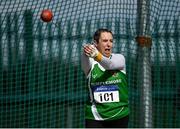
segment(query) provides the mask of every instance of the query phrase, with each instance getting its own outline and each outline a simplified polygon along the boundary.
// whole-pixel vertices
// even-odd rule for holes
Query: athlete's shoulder
[[[123,54],[119,53],[113,53],[110,55],[114,56],[112,55],[118,55],[125,56]]]
[[[111,55],[111,59],[113,57],[117,58],[121,58],[125,59],[124,55],[119,53],[112,53]]]

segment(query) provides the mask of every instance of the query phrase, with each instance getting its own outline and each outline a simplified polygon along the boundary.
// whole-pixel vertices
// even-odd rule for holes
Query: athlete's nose
[[[111,45],[111,41],[108,41],[107,44],[108,47],[112,46]]]

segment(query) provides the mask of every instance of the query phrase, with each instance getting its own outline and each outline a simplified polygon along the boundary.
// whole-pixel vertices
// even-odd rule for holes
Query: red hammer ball
[[[53,14],[51,10],[47,9],[43,10],[41,13],[41,17],[42,21],[46,22],[50,22],[52,20],[53,16]]]

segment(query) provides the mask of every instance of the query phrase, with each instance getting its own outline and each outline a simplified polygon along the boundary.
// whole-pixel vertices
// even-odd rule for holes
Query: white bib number
[[[113,85],[109,86],[96,86],[93,91],[94,91],[94,100],[98,103],[106,103],[115,102],[119,102],[119,94],[118,87],[116,85]]]

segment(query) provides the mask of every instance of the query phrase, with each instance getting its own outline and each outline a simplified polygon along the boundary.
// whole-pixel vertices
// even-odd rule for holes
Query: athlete
[[[125,58],[122,54],[118,54],[112,53],[113,43],[113,34],[110,30],[106,29],[98,29],[94,34],[93,38],[94,42],[93,44],[87,44],[83,45],[83,52],[81,58],[81,62],[82,68],[88,80],[89,100],[86,105],[85,124],[85,128],[124,128],[128,127],[129,110],[128,103],[128,89],[126,73],[125,68]]]

